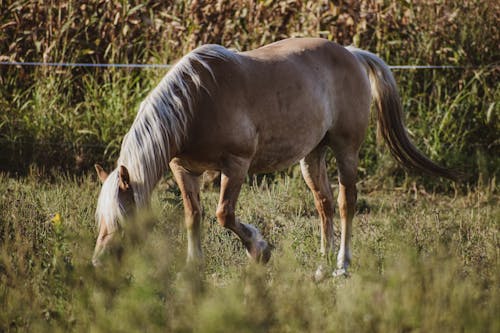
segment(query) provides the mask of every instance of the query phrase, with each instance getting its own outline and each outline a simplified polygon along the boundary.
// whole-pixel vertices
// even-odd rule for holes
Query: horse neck
[[[164,77],[160,83],[141,104],[138,114],[129,132],[124,139],[122,146],[122,150],[119,161],[129,169],[131,180],[136,182],[138,193],[135,198],[137,203],[149,198],[152,191],[168,167],[171,157],[181,150],[191,126],[191,120],[198,107],[198,99],[200,88],[208,89],[206,84],[202,86],[201,82],[209,82],[213,75],[205,59],[196,53],[192,53],[185,57]],[[227,57],[225,53],[219,50],[221,58]]]

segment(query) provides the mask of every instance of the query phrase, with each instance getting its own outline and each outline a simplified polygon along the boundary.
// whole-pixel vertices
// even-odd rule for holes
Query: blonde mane
[[[128,169],[136,203],[139,208],[146,206],[149,201],[151,193],[159,180],[168,168],[168,164],[171,158],[170,149],[178,150],[182,147],[194,110],[195,97],[200,89],[204,89],[210,93],[203,84],[200,71],[195,68],[194,64],[198,63],[207,71],[215,82],[215,76],[207,60],[220,59],[226,61],[238,61],[235,53],[219,45],[204,45],[183,57],[165,76],[157,86],[140,105],[137,115],[129,131],[125,136],[123,140],[117,166],[124,165]],[[116,229],[118,223],[122,223],[124,207],[121,207],[118,198],[118,173],[116,169],[108,176],[102,187],[97,206],[96,217],[97,224],[104,220],[110,232]]]

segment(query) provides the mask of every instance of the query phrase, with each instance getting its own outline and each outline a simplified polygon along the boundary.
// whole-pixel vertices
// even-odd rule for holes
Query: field
[[[318,284],[312,281],[312,274],[319,262],[319,225],[311,196],[301,178],[281,175],[271,179],[251,179],[243,189],[238,210],[242,219],[258,226],[275,247],[270,263],[265,267],[249,264],[237,238],[217,225],[214,215],[218,188],[204,190],[203,247],[205,254],[205,266],[200,275],[184,268],[186,242],[182,219],[183,211],[178,190],[165,181],[161,183],[153,198],[153,211],[127,227],[122,237],[122,244],[101,270],[95,270],[90,264],[96,233],[93,216],[99,184],[94,174],[80,178],[69,176],[42,177],[33,169],[31,175],[23,178],[0,177],[0,238],[0,326],[2,331],[70,331],[281,332],[496,332],[500,329],[499,260],[498,225],[500,219],[499,196],[487,188],[451,195],[428,193],[421,187],[373,189],[362,184],[353,238],[354,262],[349,278],[330,279]]]
[[[168,70],[160,69],[0,66],[0,331],[53,332],[127,332],[500,332],[500,245],[498,237],[500,214],[498,183],[500,168],[500,94],[498,57],[500,4],[493,0],[440,1],[305,0],[221,1],[52,1],[50,7],[42,0],[0,0],[0,61],[169,64],[201,44],[216,43],[237,50],[248,50],[288,37],[320,37],[375,52],[390,65],[450,65],[458,68],[394,70],[405,113],[409,135],[419,149],[440,164],[460,169],[464,176],[460,183],[418,175],[397,165],[378,141],[373,120],[360,154],[358,206],[354,224],[352,269],[348,278],[332,278],[317,284],[311,278],[319,262],[319,224],[312,197],[295,166],[280,173],[248,177],[239,200],[237,213],[245,222],[257,225],[275,248],[268,266],[250,264],[239,241],[216,223],[215,212],[218,195],[216,183],[202,192],[204,265],[199,272],[185,267],[186,238],[180,194],[168,171],[153,195],[152,210],[129,222],[103,268],[96,270],[90,263],[97,233],[94,216],[100,185],[93,169],[94,162],[112,168],[117,158],[122,138],[134,119],[139,104]],[[328,173],[336,195],[336,166],[330,153]],[[338,215],[336,211],[336,240],[338,245]]]

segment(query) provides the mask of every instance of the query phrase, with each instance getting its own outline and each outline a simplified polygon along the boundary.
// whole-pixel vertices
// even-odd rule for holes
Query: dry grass
[[[270,175],[243,188],[238,211],[243,220],[257,225],[276,247],[271,263],[265,267],[250,266],[237,239],[217,225],[214,216],[217,192],[203,192],[205,266],[201,275],[184,270],[186,238],[182,225],[182,208],[178,191],[161,184],[153,199],[153,214],[147,214],[127,227],[121,244],[101,271],[89,265],[95,238],[93,217],[99,183],[86,172],[96,162],[114,163],[122,137],[132,122],[137,106],[165,71],[105,70],[0,67],[0,169],[12,172],[0,176],[0,331],[78,331],[267,332],[500,332],[499,258],[498,223],[500,219],[497,184],[500,163],[499,140],[498,31],[499,3],[492,0],[450,1],[232,1],[121,2],[96,0],[84,2],[58,1],[47,7],[44,1],[0,1],[0,60],[168,63],[203,43],[220,43],[243,51],[290,36],[318,36],[374,51],[391,64],[445,64],[481,67],[462,70],[394,71],[402,94],[410,134],[419,147],[434,159],[462,167],[469,176],[461,186],[407,175],[376,147],[374,131],[370,131],[362,152],[359,210],[354,227],[354,263],[350,279],[332,279],[316,286],[310,278],[319,260],[317,219],[312,199],[294,167],[283,174]]]
[[[225,1],[121,2],[91,0],[79,3],[60,1],[46,7],[43,1],[18,1],[0,1],[0,60],[114,63],[169,63],[201,44],[216,43],[241,50],[248,50],[286,37],[319,36],[347,45],[352,43],[377,53],[390,64],[443,64],[481,67],[462,70],[443,70],[395,71],[403,98],[408,125],[419,148],[441,162],[467,170],[469,183],[486,182],[498,174],[499,156],[498,60],[496,55],[500,39],[497,25],[500,8],[496,0],[447,1],[367,1],[363,0],[329,1]],[[112,70],[72,68],[22,68],[1,66],[0,74],[0,168],[25,174],[31,164],[80,172],[90,169],[95,162],[114,163],[121,139],[131,123],[140,102],[164,74],[164,70]],[[371,132],[362,154],[362,173],[375,175],[386,162],[377,152],[374,136]],[[390,167],[387,173],[405,177],[401,169]]]
[[[271,263],[265,267],[249,265],[237,237],[218,227],[213,214],[218,193],[210,191],[203,193],[205,267],[201,275],[184,270],[185,234],[182,225],[182,206],[176,188],[166,190],[162,183],[153,200],[154,213],[131,224],[123,235],[123,244],[107,262],[102,270],[94,270],[90,263],[95,235],[93,216],[98,184],[94,177],[75,178],[56,176],[50,182],[36,175],[16,180],[1,174],[0,204],[0,330],[5,331],[98,331],[253,332],[400,331],[411,332],[456,331],[492,332],[499,330],[499,262],[498,223],[500,216],[497,194],[489,190],[473,191],[453,197],[417,190],[389,189],[372,191],[363,187],[360,196],[360,209],[355,220],[354,245],[354,265],[349,279],[332,279],[318,285],[312,282],[311,275],[320,259],[318,252],[318,223],[311,196],[302,180],[285,176],[244,187],[240,201],[239,214],[243,220],[258,225],[276,247]],[[59,213],[62,218],[53,220],[54,213]]]

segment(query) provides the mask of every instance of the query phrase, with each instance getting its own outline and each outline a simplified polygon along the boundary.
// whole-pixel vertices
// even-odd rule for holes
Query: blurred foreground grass
[[[218,193],[210,190],[201,193],[205,211],[203,222],[205,266],[202,276],[184,270],[186,239],[182,221],[183,210],[178,191],[161,183],[153,198],[153,212],[128,226],[123,236],[123,246],[115,250],[116,259],[110,258],[103,269],[95,271],[90,263],[95,237],[93,214],[99,185],[94,175],[81,178],[55,175],[49,180],[33,172],[28,177],[15,179],[0,173],[0,331],[51,331],[116,332],[121,331],[170,332],[500,332],[499,257],[498,229],[500,218],[499,198],[494,189],[473,190],[454,197],[426,192],[421,188],[371,190],[362,184],[353,237],[354,262],[349,279],[332,279],[319,284],[312,283],[311,276],[319,260],[318,219],[311,196],[301,179],[285,176],[253,182],[243,188],[238,211],[242,219],[259,227],[276,248],[268,266],[262,267],[248,264],[242,247],[234,236],[217,225],[214,214]]]
[[[344,45],[353,45],[374,52],[391,65],[452,65],[466,67],[452,69],[394,70],[404,105],[405,115],[411,138],[420,149],[436,161],[446,166],[462,168],[466,173],[465,182],[469,184],[485,184],[500,176],[500,98],[498,46],[500,42],[498,19],[500,15],[500,2],[493,0],[444,1],[440,0],[404,1],[345,0],[341,1],[313,0],[236,1],[232,0],[204,1],[181,0],[175,1],[109,1],[97,0],[73,1],[7,0],[0,3],[0,61],[34,61],[92,63],[139,63],[162,64],[171,63],[201,44],[215,43],[241,51],[250,50],[287,37],[322,37]],[[133,121],[139,104],[158,83],[167,70],[96,69],[0,66],[0,170],[25,175],[32,164],[49,169],[56,168],[78,174],[88,172],[96,162],[111,166],[116,159],[122,139]],[[378,175],[381,180],[396,175],[396,182],[407,177],[401,168],[383,158],[376,144],[374,129],[369,131],[361,153],[361,175]],[[449,185],[426,180],[426,185],[435,184],[448,190]]]

